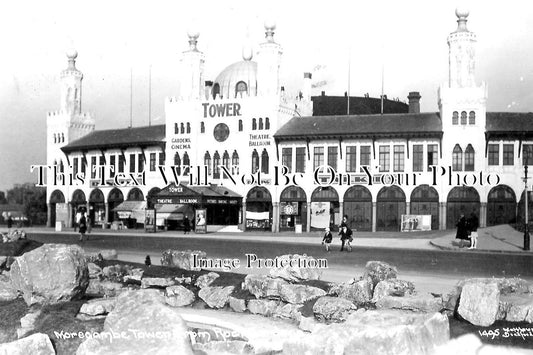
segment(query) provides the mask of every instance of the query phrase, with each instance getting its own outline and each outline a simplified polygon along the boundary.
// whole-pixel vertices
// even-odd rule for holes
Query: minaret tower
[[[475,87],[475,55],[476,35],[467,29],[467,19],[469,15],[469,10],[457,8],[455,12],[458,19],[457,21],[458,25],[457,29],[448,36],[449,56],[449,87],[454,88]]]
[[[75,63],[78,54],[75,49],[69,49],[66,54],[68,61],[68,67],[60,73],[61,85],[60,110],[72,115],[81,114],[81,83],[84,75],[76,68]]]
[[[279,73],[282,51],[281,47],[274,39],[274,32],[276,28],[276,23],[266,20],[264,25],[265,29],[266,41],[260,44],[256,59],[258,65],[257,74],[257,78],[258,96],[265,96],[278,94],[280,90],[279,83]]]
[[[204,54],[197,49],[197,41],[198,43],[199,32],[190,30],[188,33],[189,41],[189,49],[183,53],[181,63],[180,95],[182,99],[187,101],[194,100],[199,100],[204,92],[205,91],[203,79],[204,73],[204,66],[205,58]]]

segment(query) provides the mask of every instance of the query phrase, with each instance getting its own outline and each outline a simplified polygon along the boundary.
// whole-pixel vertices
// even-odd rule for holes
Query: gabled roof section
[[[124,148],[136,146],[148,146],[159,145],[164,146],[165,136],[165,125],[154,125],[156,126],[135,127],[123,129],[115,129],[94,131],[79,139],[72,142],[61,148],[66,153],[76,151],[80,151],[94,149]]]
[[[369,138],[392,137],[406,137],[410,138],[424,136],[442,137],[442,122],[439,113],[406,113],[404,114],[390,114],[328,116],[294,117],[286,124],[279,129],[274,136],[276,140],[287,140],[307,138],[319,138],[323,139],[338,138]]]

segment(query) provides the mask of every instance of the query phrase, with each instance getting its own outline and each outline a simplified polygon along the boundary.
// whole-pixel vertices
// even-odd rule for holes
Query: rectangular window
[[[134,173],[136,170],[135,171],[136,154],[130,154],[129,165],[129,171],[130,173]]]
[[[533,145],[529,144],[524,144],[523,147],[523,165],[533,165]]]
[[[405,147],[402,145],[394,145],[393,150],[394,148],[394,161],[393,168],[395,172],[403,172],[404,170],[404,165]]]
[[[379,149],[379,166],[380,164],[379,171],[382,172],[388,172],[390,169],[390,147],[388,146],[380,146]]]
[[[436,144],[429,144],[427,147],[427,159],[428,171],[430,171],[430,167],[438,165],[438,145]]]
[[[304,173],[305,172],[306,164],[306,148],[304,147],[300,147],[296,148],[296,164],[295,169],[296,167],[296,172],[300,173]]]
[[[361,146],[360,149],[360,166],[370,166],[371,156],[371,147],[369,146]]]
[[[138,157],[138,172],[141,173],[143,172],[144,168],[144,156],[143,154],[139,154]]]
[[[315,147],[314,150],[313,171],[314,171],[319,167],[323,165],[324,165],[324,147]]]
[[[156,169],[156,153],[150,153],[150,171],[155,171]]]
[[[96,157],[94,156],[92,157],[91,158],[91,168],[90,166],[91,172],[91,179],[95,179],[96,177]]]
[[[125,157],[122,153],[120,156],[119,154],[119,158],[118,162],[119,164],[118,171],[119,173],[123,173],[125,168]]]
[[[332,167],[335,170],[337,170],[337,164],[338,156],[337,147],[328,147],[328,165]]]
[[[499,144],[489,144],[488,151],[488,164],[491,165],[499,165]]]
[[[347,146],[346,149],[346,172],[355,172],[356,170],[356,146]]]
[[[419,144],[415,145],[413,145],[413,172],[419,172],[423,171],[423,145]]]
[[[292,170],[292,148],[282,148],[282,165],[286,166],[288,169],[289,174]]]
[[[114,177],[115,175],[116,170],[115,163],[116,158],[115,155],[111,155],[110,158],[110,177]]]
[[[75,177],[78,172],[78,158],[74,158],[73,161],[73,173]]]
[[[160,166],[164,166],[165,164],[165,152],[160,152],[159,155],[159,164]]]
[[[503,165],[514,165],[514,144],[504,144],[503,147]]]

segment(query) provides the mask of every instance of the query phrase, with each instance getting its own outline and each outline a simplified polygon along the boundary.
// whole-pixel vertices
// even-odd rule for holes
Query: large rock
[[[205,252],[196,250],[195,251],[189,250],[180,251],[178,250],[172,250],[168,250],[163,252],[161,260],[161,266],[172,266],[180,268],[185,270],[189,270],[200,271],[202,267],[195,266],[193,260],[195,254],[198,259],[205,258],[207,254]]]
[[[14,288],[22,292],[24,299],[29,306],[36,303],[50,304],[74,299],[83,295],[88,285],[89,279],[87,264],[84,258],[83,250],[77,245],[46,244],[38,248],[17,257],[11,267],[11,277]]]
[[[0,301],[10,301],[15,299],[18,298],[19,294],[17,290],[12,285],[10,277],[6,274],[0,274]]]
[[[497,281],[489,279],[485,280],[470,280],[466,282],[462,288],[458,310],[459,315],[466,320],[475,325],[482,326],[491,326],[496,320],[499,308],[500,293],[500,289]]]
[[[381,297],[376,303],[376,308],[381,309],[395,309],[408,310],[418,312],[425,312],[432,313],[441,311],[443,307],[441,297],[435,297],[428,293],[423,294],[409,295],[404,297],[386,296]]]
[[[84,314],[89,316],[93,316],[104,315],[110,313],[114,309],[116,302],[116,298],[105,298],[101,299],[94,299],[90,300],[81,306],[79,313]]]
[[[40,310],[36,310],[38,311],[28,313],[23,317],[20,319],[21,327],[17,329],[17,335],[19,339],[24,337],[25,335],[34,330],[36,320],[40,317],[42,312]]]
[[[242,286],[242,289],[246,290],[255,296],[257,299],[262,298],[267,298],[278,299],[281,297],[280,290],[283,285],[287,285],[289,283],[283,279],[277,278],[272,278],[266,275],[253,275],[251,274],[246,276]]]
[[[183,286],[179,285],[170,286],[165,289],[165,302],[169,305],[173,307],[179,307],[186,306],[191,304],[195,301],[195,297],[194,293]]]
[[[378,311],[354,312],[343,324],[331,324],[327,326],[315,327],[314,333],[294,338],[284,343],[283,350],[285,354],[356,354],[360,355],[387,354],[416,354],[421,355],[432,354],[436,347],[449,341],[449,326],[447,317],[438,313],[430,314],[388,310],[386,311]]]
[[[270,276],[275,277],[273,278],[279,277],[289,281],[300,281],[305,280],[320,279],[322,272],[322,268],[312,267],[318,264],[317,260],[311,256],[295,254],[293,255],[287,254],[289,255],[283,255],[276,258],[281,267],[270,268]]]
[[[27,355],[31,354],[46,355],[55,355],[55,351],[49,338],[48,335],[41,333],[36,333],[27,337],[8,343],[0,344],[0,354],[5,355]]]
[[[106,318],[103,331],[113,335],[112,337],[102,337],[89,339],[82,343],[76,353],[77,355],[100,354],[180,354],[189,355],[193,354],[188,334],[188,328],[177,310],[164,304],[164,299],[161,291],[153,289],[144,289],[140,290],[124,292],[117,298],[115,308]]]
[[[234,289],[234,286],[229,286],[223,287],[219,286],[215,287],[209,287],[209,286],[201,289],[198,294],[199,297],[206,302],[209,307],[214,308],[222,308],[228,303],[230,295],[231,295]]]
[[[207,274],[205,274],[198,277],[195,284],[198,288],[203,288],[211,285],[220,275],[214,272],[210,272]]]
[[[340,297],[348,300],[352,302],[359,307],[364,305],[370,302],[372,298],[372,290],[373,286],[372,282],[366,279],[357,281],[354,279],[346,283],[342,283],[335,286],[329,291],[329,295],[336,295]]]
[[[247,307],[246,306],[246,301],[247,300],[238,298],[232,297],[229,298],[229,303],[230,307],[234,312],[238,312],[241,313],[245,311],[246,311]]]
[[[86,290],[86,294],[88,295],[102,297],[113,297],[118,295],[126,290],[122,283],[109,281],[104,281],[97,279],[90,279],[89,284]]]
[[[365,267],[365,271],[363,279],[370,278],[374,287],[381,281],[392,279],[396,279],[398,271],[396,267],[392,266],[387,263],[379,261],[368,261]]]
[[[102,268],[94,263],[92,262],[88,262],[87,267],[88,265],[89,278],[94,279],[98,278],[103,274],[102,272]]]
[[[175,280],[171,278],[146,277],[141,279],[141,288],[164,288],[175,285]]]
[[[291,319],[296,321],[299,322],[302,315],[299,309],[303,306],[300,304],[296,304],[286,303],[280,302],[275,310],[273,314],[273,317],[285,319]]]
[[[394,279],[390,279],[388,280],[380,281],[374,289],[373,295],[372,302],[376,302],[383,297],[388,296],[394,296],[401,297],[407,295],[411,295],[415,294],[415,287],[413,283],[409,281]]]
[[[533,295],[529,294],[510,294],[508,295],[500,295],[499,308],[497,318],[499,320],[506,320],[512,322],[524,322],[533,323]]]
[[[336,297],[325,296],[318,299],[315,303],[313,307],[313,311],[316,317],[321,320],[325,321],[340,322],[344,321],[351,312],[356,309],[356,306],[350,301],[344,298]]]
[[[260,300],[262,299],[254,300],[253,299],[248,301],[248,305],[247,306],[249,311],[253,314],[259,314],[268,317],[272,316],[276,311],[278,307],[280,302],[275,300]]]
[[[326,295],[325,291],[319,288],[311,286],[306,285],[288,284],[282,284],[279,289],[281,298],[283,301],[294,304],[302,304],[307,301],[318,297]]]

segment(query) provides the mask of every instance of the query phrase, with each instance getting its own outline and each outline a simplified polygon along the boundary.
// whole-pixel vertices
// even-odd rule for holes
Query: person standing
[[[80,242],[84,242],[83,241],[85,237],[85,234],[87,230],[87,220],[85,216],[85,213],[82,213],[80,218],[78,226],[80,235]]]
[[[330,250],[330,246],[333,237],[331,233],[330,228],[326,228],[325,231],[324,236],[322,241],[322,245],[326,244],[325,245],[325,248],[328,253]]]
[[[341,247],[340,251],[344,251],[345,241],[346,243],[347,219],[347,215],[344,215],[341,223],[339,227],[339,234],[341,242]]]
[[[12,234],[11,233],[11,231],[13,224],[13,220],[11,214],[12,213],[8,213],[7,221],[8,235]]]
[[[456,224],[457,230],[456,235],[456,239],[460,239],[460,245],[461,249],[464,246],[463,243],[464,240],[468,240],[469,238],[468,234],[467,221],[464,215],[465,214],[461,214],[459,219],[457,223]]]
[[[478,234],[477,230],[479,226],[479,220],[475,213],[473,212],[472,212],[467,222],[470,232],[471,244],[469,248],[470,249],[476,249],[477,247]]]
[[[184,230],[184,234],[186,234],[190,232],[191,228],[190,223],[190,221],[187,215],[186,217],[185,215],[183,223]]]

